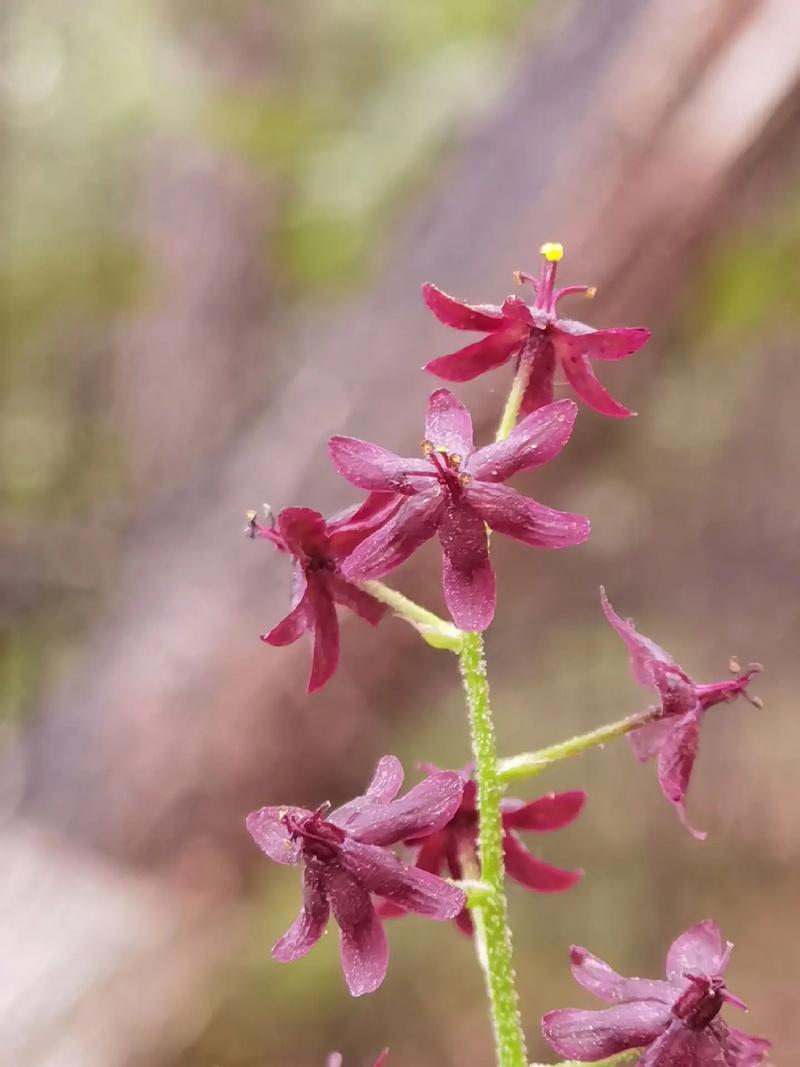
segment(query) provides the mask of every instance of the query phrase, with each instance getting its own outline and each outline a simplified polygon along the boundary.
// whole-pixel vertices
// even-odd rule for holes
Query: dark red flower
[[[691,679],[664,649],[636,631],[632,619],[624,620],[614,612],[601,586],[601,601],[606,618],[628,647],[633,676],[640,684],[657,692],[661,701],[657,719],[631,733],[628,738],[636,758],[644,762],[658,755],[658,776],[662,793],[675,807],[683,824],[699,840],[707,835],[693,829],[688,822],[684,803],[699,745],[700,729],[704,714],[714,705],[744,696],[757,706],[761,706],[759,699],[749,697],[747,687],[753,676],[761,670],[760,664],[751,664],[748,670],[724,681],[700,685]]]
[[[342,1067],[343,1060],[341,1054],[337,1052],[333,1052],[328,1057],[326,1061],[326,1067]],[[381,1067],[386,1062],[389,1053],[389,1049],[385,1047],[374,1062],[373,1067]]]
[[[326,520],[319,512],[305,508],[286,508],[279,513],[274,526],[259,524],[253,516],[248,529],[252,536],[269,540],[280,550],[294,557],[291,596],[291,610],[285,618],[260,639],[274,646],[283,646],[295,642],[306,632],[313,633],[313,652],[308,692],[315,691],[325,684],[336,670],[339,654],[339,626],[335,607],[336,603],[346,606],[375,626],[387,611],[385,606],[342,576],[340,564],[350,551],[379,524],[392,498],[390,494],[372,493],[364,503]]]
[[[707,919],[690,928],[672,943],[667,958],[666,981],[622,977],[582,947],[571,947],[572,973],[578,983],[613,1007],[601,1010],[560,1009],[547,1013],[542,1020],[543,1035],[558,1054],[582,1062],[594,1062],[630,1049],[643,1048],[638,1067],[758,1067],[771,1047],[769,1041],[729,1027],[718,1015],[725,1002],[747,1011],[743,1002],[728,992],[723,981],[733,945],[729,942],[723,943],[718,925]]]
[[[486,527],[537,547],[554,549],[582,543],[589,536],[590,522],[583,516],[552,510],[501,484],[516,472],[537,467],[556,457],[569,439],[577,410],[573,401],[563,400],[540,409],[524,418],[506,439],[475,451],[471,416],[465,407],[446,389],[435,391],[429,399],[422,458],[402,458],[376,445],[348,437],[332,437],[329,447],[336,469],[353,484],[369,490],[398,493],[399,505],[385,514],[384,521],[355,548],[342,565],[342,574],[353,582],[385,575],[407,559],[420,545],[438,533],[443,553],[443,580],[445,601],[456,625],[463,630],[483,630],[491,623],[495,606],[495,580],[489,557]]]
[[[530,802],[507,798],[501,801],[505,868],[509,876],[529,890],[548,893],[570,889],[580,878],[583,872],[564,870],[550,865],[532,855],[518,837],[518,831],[547,832],[562,828],[572,823],[584,807],[586,795],[582,790],[557,794],[548,794]],[[443,871],[458,881],[466,876],[464,864],[478,867],[477,852],[478,821],[477,787],[471,776],[471,765],[460,772],[465,784],[461,804],[450,822],[439,830],[423,839],[412,837],[405,840],[407,846],[417,848],[415,866],[436,875]],[[474,927],[466,906],[455,918],[461,931],[471,936]],[[403,910],[390,904],[381,907],[381,914],[386,917],[403,914]],[[425,769],[438,770],[428,764]]]
[[[650,331],[643,328],[597,330],[581,322],[557,317],[557,303],[562,297],[576,293],[594,294],[594,289],[582,285],[555,289],[557,265],[564,251],[559,244],[544,244],[541,249],[544,259],[539,280],[523,272],[517,275],[520,281],[531,284],[536,295],[530,306],[517,296],[509,296],[502,305],[470,305],[457,300],[428,282],[422,289],[425,302],[441,322],[456,329],[487,332],[484,339],[443,357],[432,360],[423,369],[448,381],[457,382],[470,380],[514,358],[518,363],[523,358],[532,360],[531,372],[521,409],[524,415],[553,401],[554,375],[559,364],[577,396],[599,413],[614,417],[627,417],[633,413],[613,399],[592,372],[590,360],[621,360],[635,353],[650,337]]]
[[[273,958],[284,963],[303,957],[323,935],[331,910],[341,931],[340,946],[342,967],[349,990],[355,997],[375,990],[384,980],[388,963],[388,947],[383,927],[372,902],[372,894],[399,904],[405,909],[440,921],[454,918],[465,905],[465,893],[437,877],[402,862],[385,847],[410,837],[423,837],[440,829],[450,820],[460,804],[464,781],[455,771],[432,774],[397,800],[403,777],[402,767],[394,756],[382,757],[366,793],[332,812],[328,803],[313,811],[295,807],[266,807],[247,816],[246,825],[252,837],[265,854],[280,864],[304,864],[303,906],[295,922],[272,949]]]

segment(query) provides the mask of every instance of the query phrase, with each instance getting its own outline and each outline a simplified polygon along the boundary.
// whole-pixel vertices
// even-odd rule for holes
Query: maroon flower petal
[[[501,308],[502,313],[507,318],[512,319],[527,326],[534,326],[536,322],[529,306],[518,296],[513,295],[506,298]]]
[[[348,871],[340,867],[328,867],[325,871],[325,884],[332,909],[340,930],[340,956],[343,971],[348,988],[353,996],[361,996],[378,988],[384,980],[388,966],[389,950],[382,924],[375,912],[368,892]]]
[[[387,755],[379,760],[372,778],[364,794],[341,806],[328,816],[329,821],[350,832],[359,815],[366,809],[379,805],[385,805],[396,797],[403,783],[404,775],[401,763],[395,756]]]
[[[574,401],[567,399],[542,407],[528,415],[514,428],[507,438],[478,450],[467,463],[466,470],[474,477],[487,482],[503,482],[519,471],[537,468],[555,458],[565,446],[571,435],[578,409]]]
[[[475,480],[466,491],[469,503],[492,529],[530,545],[548,549],[556,549],[580,544],[587,540],[590,532],[590,521],[585,516],[551,509],[523,496],[507,486],[491,484]]]
[[[538,892],[558,892],[571,888],[582,876],[583,871],[571,871],[560,869],[545,863],[532,855],[510,830],[503,836],[503,844],[505,867],[508,875],[520,884],[531,890]]]
[[[662,719],[641,727],[628,735],[628,742],[638,762],[645,762],[658,754],[661,750],[675,726],[674,719]]]
[[[728,1028],[727,1039],[725,1044],[726,1058],[726,1067],[758,1067],[771,1048],[771,1042],[767,1039],[751,1035],[734,1028]]]
[[[733,945],[729,942],[723,940],[720,928],[715,921],[707,919],[697,923],[676,938],[671,945],[667,956],[666,973],[670,981],[677,982],[692,974],[713,977],[722,975],[728,963]]]
[[[448,389],[438,389],[429,397],[425,428],[425,438],[437,449],[441,449],[448,453],[459,455],[464,459],[474,450],[472,418],[466,407]]]
[[[635,414],[613,398],[593,373],[588,357],[560,351],[561,363],[568,381],[577,395],[591,408],[601,414],[611,417],[621,418],[630,417]]]
[[[338,559],[343,558],[370,533],[383,523],[402,501],[402,497],[393,492],[383,491],[374,491],[369,493],[362,503],[338,513],[327,522],[330,555]]]
[[[639,1067],[727,1067],[718,1037],[710,1030],[692,1030],[675,1020],[667,1029],[645,1052],[639,1060]]]
[[[442,771],[427,777],[402,797],[384,804],[366,807],[348,821],[347,832],[361,843],[373,845],[389,845],[408,838],[425,836],[442,828],[452,819],[459,807],[464,787],[463,778],[455,771]]]
[[[578,816],[584,807],[587,797],[586,792],[578,790],[557,794],[551,793],[528,803],[509,800],[503,802],[502,815],[504,828],[543,832],[559,829],[572,823]]]
[[[682,822],[688,831],[699,840],[703,840],[706,836],[705,832],[697,831],[689,824],[684,805],[684,801],[699,746],[699,723],[697,715],[690,713],[683,720],[677,722],[662,746],[659,758],[658,775],[660,786],[664,795],[675,807]]]
[[[675,988],[670,983],[663,981],[623,977],[613,970],[609,965],[580,946],[572,946],[570,952],[571,969],[573,976],[579,984],[599,998],[610,1003],[638,1000],[654,1000],[671,1006],[675,998]]]
[[[283,864],[295,864],[300,860],[299,846],[292,840],[281,818],[286,812],[293,811],[303,815],[310,814],[303,809],[279,807],[265,807],[248,815],[245,821],[247,829],[256,844],[270,859]]]
[[[501,309],[491,305],[471,305],[460,301],[441,290],[430,282],[422,285],[422,295],[426,304],[440,322],[457,329],[491,332],[503,328],[505,318]]]
[[[525,341],[524,337],[515,329],[490,334],[485,338],[450,354],[435,359],[427,363],[422,369],[447,381],[456,382],[468,381],[503,364],[521,349]]]
[[[309,616],[309,603],[304,597],[295,608],[268,632],[261,635],[261,640],[275,647],[282,647],[294,643],[312,626],[313,621]]]
[[[455,918],[456,924],[461,933],[468,937],[472,937],[474,933],[474,924],[469,909],[465,907]]]
[[[328,450],[337,472],[354,485],[369,490],[409,494],[416,491],[409,479],[409,474],[419,471],[429,472],[429,466],[423,459],[403,458],[378,445],[355,438],[336,435],[329,439]]]
[[[620,328],[596,330],[573,320],[558,319],[556,326],[560,333],[559,343],[574,354],[604,361],[615,361],[624,359],[636,353],[651,338],[651,330],[644,328]]]
[[[276,518],[276,526],[288,549],[295,556],[306,554],[324,553],[327,546],[326,521],[320,513],[310,508],[283,508]]]
[[[390,572],[410,557],[419,546],[432,537],[437,530],[444,507],[443,493],[437,483],[431,488],[404,501],[383,525],[361,543],[341,565],[341,572],[345,578],[356,581],[368,578],[378,578]]]
[[[495,608],[495,579],[489,555],[486,529],[482,518],[466,504],[446,507],[438,531],[443,554],[443,586],[446,605],[456,626],[465,631],[483,631],[491,624]]]
[[[387,606],[357,586],[335,575],[330,575],[327,579],[327,584],[335,602],[344,605],[370,624],[375,625],[382,619],[388,610]]]
[[[556,366],[556,357],[554,345],[547,339],[543,339],[534,356],[531,372],[521,405],[521,414],[526,415],[552,402],[554,394],[554,381]]]
[[[443,921],[454,918],[466,904],[466,897],[463,891],[440,878],[430,873],[404,863],[391,853],[383,849],[348,839],[342,850],[343,857],[353,877],[368,891],[385,898],[405,909],[438,921]]]
[[[328,923],[330,909],[324,893],[319,875],[312,868],[306,868],[304,875],[304,900],[303,907],[292,925],[272,949],[272,957],[279,962],[291,962],[305,956],[321,937]]]
[[[606,595],[605,589],[601,585],[600,590],[602,608],[607,620],[623,641],[629,652],[631,669],[635,679],[644,687],[654,689],[656,685],[653,670],[653,663],[660,663],[681,669],[668,652],[651,640],[637,632],[631,619],[624,620],[615,612]]]
[[[542,1031],[546,1039],[556,1052],[567,1058],[588,1061],[600,1060],[626,1050],[645,1046],[657,1039],[669,1023],[671,1018],[669,1005],[653,1001],[638,1001],[600,1010],[559,1009],[546,1013],[542,1019]]]
[[[335,672],[339,656],[339,626],[333,599],[324,579],[318,578],[310,583],[307,596],[311,599],[309,613],[313,621],[313,649],[311,670],[308,683],[308,693],[314,692],[321,688]]]

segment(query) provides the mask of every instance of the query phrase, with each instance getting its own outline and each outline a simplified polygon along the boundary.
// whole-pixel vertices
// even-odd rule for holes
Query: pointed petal
[[[726,1047],[726,1067],[759,1067],[771,1048],[771,1042],[767,1039],[748,1034],[735,1028],[728,1028]]]
[[[559,829],[570,824],[578,817],[586,802],[587,794],[580,790],[557,794],[551,793],[528,803],[508,800],[503,802],[502,811],[503,827],[510,829],[543,832]]]
[[[383,1049],[375,1061],[372,1067],[383,1067],[388,1057],[389,1053],[389,1047]]]
[[[362,504],[345,510],[328,520],[329,553],[336,559],[344,558],[370,533],[377,529],[399,505],[403,498],[394,492],[382,491],[373,491],[368,494]]]
[[[312,620],[309,615],[310,603],[304,596],[294,609],[271,630],[260,637],[262,641],[276,647],[282,647],[294,643],[312,626]]]
[[[312,664],[308,684],[308,693],[314,692],[321,688],[335,672],[339,656],[339,626],[333,599],[324,579],[317,579],[309,584],[309,595],[311,599],[309,614],[313,622],[313,643]]]
[[[580,985],[599,998],[609,1003],[639,1000],[653,1000],[671,1006],[675,998],[675,987],[666,981],[622,977],[606,963],[580,946],[572,946],[570,952],[571,969],[574,978]]]
[[[606,595],[605,588],[601,585],[600,590],[602,609],[608,622],[621,638],[629,652],[631,669],[636,681],[646,688],[656,688],[656,684],[653,669],[655,662],[676,668],[683,674],[679,666],[666,650],[648,638],[637,632],[632,619],[624,620],[615,612]]]
[[[451,505],[444,510],[439,530],[439,536],[443,554],[443,585],[445,601],[455,625],[464,631],[483,631],[491,624],[495,608],[495,580],[488,552],[488,540],[485,525],[481,517],[466,504]]]
[[[276,526],[288,549],[294,555],[324,553],[327,547],[326,521],[320,513],[309,508],[283,508],[276,518]]]
[[[340,955],[343,972],[350,992],[353,996],[361,996],[378,988],[384,980],[388,965],[388,946],[381,921],[376,914],[367,890],[345,868],[335,867],[325,870],[325,885],[333,912],[340,929]]]
[[[321,880],[317,872],[307,867],[304,873],[304,899],[301,911],[292,925],[272,949],[272,958],[279,962],[291,962],[307,954],[324,933],[329,917],[329,906],[323,890]]]
[[[669,980],[675,982],[685,978],[688,974],[711,977],[722,975],[729,960],[732,943],[723,940],[720,928],[715,921],[707,919],[697,923],[676,938],[670,947],[667,958],[666,971]]]
[[[474,448],[472,419],[467,408],[447,389],[438,389],[429,397],[425,429],[425,437],[436,449],[440,448],[451,454],[456,454],[464,458],[471,454]]]
[[[512,319],[527,326],[534,326],[536,322],[529,306],[526,302],[516,295],[513,295],[506,298],[501,308],[503,315],[508,319]]]
[[[335,602],[347,607],[361,618],[373,625],[377,624],[384,616],[388,610],[387,606],[354,584],[343,579],[336,575],[330,575],[327,580],[327,584]]]
[[[510,830],[503,836],[503,846],[505,866],[508,875],[527,889],[538,892],[558,892],[571,888],[582,876],[583,871],[570,871],[557,868],[544,862],[533,856]]]
[[[723,1051],[718,1037],[710,1030],[691,1030],[675,1019],[667,1029],[645,1052],[639,1061],[640,1067],[726,1067]]]
[[[455,918],[456,925],[461,933],[468,937],[472,937],[474,933],[474,924],[470,912],[468,908],[463,908]]]
[[[440,878],[430,873],[404,863],[386,849],[348,839],[342,849],[342,855],[352,876],[369,892],[388,899],[406,910],[440,921],[454,918],[465,905],[466,897],[463,891]]]
[[[409,494],[415,491],[408,476],[417,471],[430,471],[430,466],[424,460],[400,457],[378,445],[355,438],[336,435],[330,438],[328,446],[330,456],[337,472],[352,484],[364,489]]]
[[[556,358],[554,346],[546,336],[540,343],[534,357],[531,372],[521,405],[521,414],[526,415],[553,402],[554,393],[554,381],[556,366]]]
[[[247,829],[256,844],[270,859],[283,864],[296,864],[299,860],[299,847],[292,840],[280,816],[289,811],[295,811],[302,815],[310,814],[303,809],[279,807],[265,807],[249,814],[245,821]]]
[[[551,509],[523,496],[507,486],[489,484],[476,479],[469,487],[466,494],[470,505],[492,529],[535,547],[554,549],[580,544],[587,540],[590,532],[590,522],[585,516]]]
[[[645,762],[659,754],[667,739],[675,727],[674,719],[662,719],[643,726],[628,735],[628,742],[638,762]]]
[[[367,807],[348,820],[348,833],[362,843],[373,845],[389,845],[409,838],[426,836],[440,829],[449,823],[459,808],[464,786],[463,780],[457,772],[441,771],[428,777],[414,787],[402,797],[388,802]]]
[[[493,483],[505,481],[518,471],[533,469],[548,462],[557,456],[569,440],[577,414],[577,405],[572,400],[562,400],[532,412],[515,427],[506,439],[487,446],[475,452],[466,465],[467,472],[480,480]]]
[[[505,321],[505,317],[500,307],[492,305],[471,305],[458,300],[431,283],[425,283],[422,287],[423,300],[441,323],[457,329],[490,332],[503,328]]]
[[[386,755],[379,760],[371,781],[364,794],[341,806],[328,816],[329,821],[349,831],[359,815],[366,809],[379,805],[385,805],[394,799],[402,786],[404,774],[400,761],[392,755]]]
[[[342,563],[341,572],[346,579],[357,581],[369,578],[378,578],[390,572],[411,556],[415,550],[436,533],[444,506],[442,493],[438,484],[427,490],[405,500],[383,525],[360,544]]]
[[[697,715],[690,713],[681,720],[677,721],[675,727],[666,738],[659,755],[658,776],[660,786],[664,795],[676,809],[683,824],[690,833],[699,840],[705,839],[706,834],[692,828],[687,819],[684,802],[699,745],[699,723]]]
[[[623,1051],[648,1045],[657,1039],[670,1022],[670,1006],[654,1001],[637,1001],[599,1010],[560,1009],[546,1013],[542,1019],[542,1031],[546,1039],[556,1052],[565,1057],[585,1061],[599,1060]]]
[[[630,417],[635,414],[614,399],[593,373],[588,357],[558,351],[562,367],[569,383],[579,398],[588,406],[599,413],[610,417],[623,418]]]
[[[455,352],[428,362],[423,369],[447,381],[456,382],[468,381],[503,364],[521,349],[525,341],[525,336],[520,337],[518,329],[514,329],[490,334],[485,338]]]
[[[595,330],[577,321],[558,319],[554,327],[559,331],[559,344],[576,355],[604,361],[615,361],[624,359],[636,353],[651,338],[651,330],[644,328],[618,328]]]

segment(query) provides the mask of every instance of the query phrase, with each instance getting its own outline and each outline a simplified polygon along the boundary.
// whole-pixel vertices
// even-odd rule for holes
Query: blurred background
[[[531,749],[640,709],[649,699],[630,679],[624,648],[600,616],[597,585],[701,681],[725,677],[729,655],[764,661],[762,712],[740,702],[709,715],[688,810],[709,841],[692,841],[658,792],[654,768],[635,766],[624,742],[566,764],[517,793],[587,787],[591,802],[573,828],[530,842],[546,860],[587,871],[577,889],[549,898],[511,889],[517,970],[533,1058],[551,1058],[538,1035],[538,1015],[555,1005],[591,1003],[570,982],[566,948],[581,942],[626,973],[658,975],[670,940],[695,920],[712,915],[736,944],[730,986],[752,1006],[742,1025],[775,1040],[775,1064],[796,1063],[800,798],[797,651],[800,214],[800,37],[795,0],[538,0],[293,0],[105,0],[5,0],[0,13],[0,495],[0,746],[0,1063],[9,1067],[312,1067],[335,1047],[356,1067],[390,1044],[396,1067],[491,1063],[485,1004],[470,943],[453,928],[413,919],[391,926],[392,966],[383,989],[363,1001],[346,997],[333,934],[291,968],[272,963],[269,949],[298,909],[298,873],[266,863],[243,831],[244,813],[263,804],[340,801],[360,791],[381,753],[448,766],[464,764],[468,748],[454,663],[391,618],[376,631],[344,617],[342,667],[322,693],[306,697],[307,645],[271,650],[257,640],[287,610],[288,561],[240,535],[248,507],[302,504],[328,510],[356,499],[328,467],[325,438],[346,431],[407,453],[419,443],[429,380],[417,367],[458,343],[422,306],[418,287],[425,279],[476,303],[502,300],[515,269],[536,270],[542,240],[566,244],[561,278],[600,286],[595,302],[568,310],[599,325],[650,325],[655,338],[631,363],[600,368],[606,385],[641,416],[623,424],[583,411],[572,443],[559,461],[517,485],[546,503],[591,515],[593,539],[570,553],[538,554],[499,538],[494,545],[501,597],[487,646],[502,752]],[[460,390],[487,441],[509,385],[508,367]],[[431,545],[394,577],[402,590],[442,611],[437,550]]]

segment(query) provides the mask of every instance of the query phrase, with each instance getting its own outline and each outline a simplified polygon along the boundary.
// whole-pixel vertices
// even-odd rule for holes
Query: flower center
[[[422,442],[422,453],[433,467],[429,476],[436,478],[454,501],[460,499],[463,491],[471,482],[471,476],[460,470],[463,462],[463,457],[456,453],[451,453],[441,447],[437,448],[430,441],[426,440]]]
[[[325,819],[332,806],[327,802],[310,814],[301,814],[291,811],[286,812],[281,819],[293,841],[300,841],[303,854],[307,856],[314,856],[323,860],[330,860],[336,857],[340,846],[345,839],[345,834],[341,829]]]
[[[558,242],[546,242],[540,248],[543,261],[538,279],[527,273],[519,271],[513,273],[518,284],[528,283],[532,285],[537,296],[531,308],[550,320],[555,319],[557,303],[564,295],[581,294],[590,299],[596,295],[596,287],[580,285],[556,288],[555,284],[558,264],[563,257],[564,247]]]
[[[672,1014],[692,1030],[702,1030],[718,1015],[726,999],[726,992],[723,979],[719,977],[710,978],[703,976],[688,975],[690,985],[681,995],[672,1008]]]

